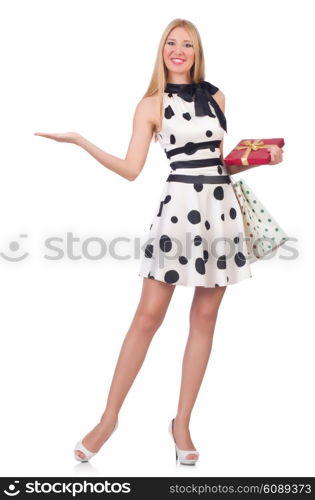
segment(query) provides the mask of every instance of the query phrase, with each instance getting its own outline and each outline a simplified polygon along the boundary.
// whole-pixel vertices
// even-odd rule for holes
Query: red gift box
[[[225,165],[229,166],[232,165],[240,165],[244,166],[266,164],[270,163],[271,157],[270,153],[267,149],[270,145],[275,145],[282,147],[285,143],[283,138],[274,138],[270,139],[247,139],[240,141],[237,145],[224,159]]]

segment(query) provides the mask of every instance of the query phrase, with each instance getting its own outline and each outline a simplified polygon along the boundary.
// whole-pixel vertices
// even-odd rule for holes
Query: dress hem
[[[168,284],[174,286],[178,286],[176,285],[190,287],[195,287],[197,286],[207,288],[213,288],[224,287],[230,285],[236,284],[245,279],[253,278],[252,274],[243,277],[237,280],[233,281],[229,281],[224,285],[216,285],[218,286],[212,285],[192,284],[183,283],[183,282],[168,283],[162,279],[157,277],[152,277],[139,273],[138,272],[138,276],[141,277],[154,280],[157,280],[166,284]]]

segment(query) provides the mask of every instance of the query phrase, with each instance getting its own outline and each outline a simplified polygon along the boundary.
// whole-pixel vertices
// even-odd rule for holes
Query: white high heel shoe
[[[87,462],[94,456],[99,452],[94,452],[94,453],[87,449],[83,444],[82,439],[80,440],[79,440],[74,449],[74,455],[76,459],[77,460],[81,462]],[[77,455],[75,451],[80,451],[84,453],[85,454],[85,458],[84,459]],[[118,426],[118,418],[115,426],[112,432],[106,441],[108,440],[111,435],[115,432]]]
[[[195,465],[199,458],[200,453],[196,450],[182,450],[177,447],[174,437],[173,432],[173,423],[174,419],[172,419],[169,425],[168,429],[171,436],[174,442],[175,446],[176,458],[176,463],[179,458],[179,462],[184,465]],[[191,459],[187,459],[186,456],[190,454],[194,454],[197,455],[197,458]]]

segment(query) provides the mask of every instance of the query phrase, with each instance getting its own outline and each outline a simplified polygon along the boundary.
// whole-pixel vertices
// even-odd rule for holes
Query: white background
[[[82,476],[314,476],[314,317],[313,296],[314,270],[314,99],[314,81],[311,76],[313,33],[311,2],[276,1],[161,1],[152,3],[63,0],[45,1],[2,1],[0,14],[1,74],[0,292],[1,296],[1,476]],[[130,182],[108,170],[80,148],[32,135],[37,131],[54,132],[76,131],[109,153],[124,159],[131,135],[133,114],[149,83],[162,31],[176,17],[187,18],[196,25],[202,38],[206,62],[206,78],[225,93],[228,132],[225,136],[224,157],[241,138],[285,137],[284,162],[250,170],[244,175],[247,182],[290,237],[298,258],[284,259],[292,253],[281,249],[274,258],[252,264],[253,278],[228,287],[221,305],[209,365],[191,418],[191,436],[201,456],[196,468],[175,467],[175,451],[166,427],[176,411],[183,353],[188,332],[188,316],[194,288],[177,286],[165,319],[154,338],[145,361],[120,412],[120,427],[88,465],[75,462],[72,451],[76,442],[95,426],[103,410],[117,357],[139,301],[143,281],[138,275],[139,257],[134,254],[133,240],[145,237],[169,171],[168,160],[158,143],[151,145],[144,169],[135,182]],[[108,243],[116,236],[131,238],[119,248],[131,257],[120,261],[109,255],[95,260],[81,254],[86,238],[101,238]],[[66,233],[77,238],[73,252],[83,258],[48,260],[44,241],[50,237],[61,237],[60,247],[66,252]],[[90,255],[97,254],[100,246],[89,246]],[[15,259],[28,252],[27,257],[11,263],[7,257]]]

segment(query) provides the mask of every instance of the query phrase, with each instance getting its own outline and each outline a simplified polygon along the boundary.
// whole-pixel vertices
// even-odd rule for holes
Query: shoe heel
[[[168,430],[170,434],[175,445],[176,463],[177,465],[177,459],[181,465],[195,465],[199,458],[200,453],[196,450],[180,450],[177,446],[174,438],[173,431],[173,420],[175,419],[172,419],[168,427]],[[193,454],[197,455],[197,458],[193,459],[188,459],[185,457],[189,454]]]

